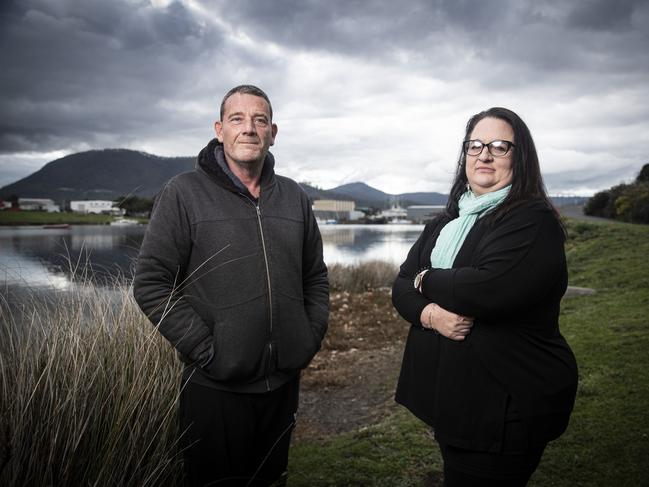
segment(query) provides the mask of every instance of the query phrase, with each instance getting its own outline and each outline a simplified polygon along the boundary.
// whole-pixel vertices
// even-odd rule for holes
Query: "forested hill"
[[[0,189],[0,199],[9,200],[12,195],[22,198],[50,198],[63,207],[71,200],[105,199],[112,200],[127,194],[144,198],[153,198],[167,181],[176,174],[193,169],[196,157],[161,157],[143,152],[124,149],[105,149],[75,153],[48,163],[43,168],[24,178]],[[354,200],[357,207],[384,209],[394,206],[406,207],[412,205],[446,205],[447,195],[431,192],[392,194],[381,191],[362,182],[354,182],[326,190],[304,183],[300,183],[313,200],[320,199]],[[557,207],[567,202],[573,204],[582,202],[587,198],[552,198]]]
[[[106,149],[75,153],[53,161],[34,173],[18,181],[0,189],[0,196],[6,199],[13,194],[26,198],[50,198],[56,201],[80,199],[113,199],[121,195],[131,194],[142,197],[152,198],[167,180],[175,175],[194,168],[195,157],[161,157],[142,152],[124,149]]]

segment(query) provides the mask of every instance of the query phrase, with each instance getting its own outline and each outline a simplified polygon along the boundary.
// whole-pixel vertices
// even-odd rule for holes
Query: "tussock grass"
[[[387,287],[391,287],[398,272],[398,266],[389,262],[377,261],[367,261],[355,265],[333,264],[328,267],[330,286],[333,291],[361,292],[378,288]]]
[[[182,459],[178,446],[177,403],[180,385],[181,367],[169,345],[143,315],[134,301],[129,283],[122,279],[100,285],[92,279],[88,262],[70,263],[73,282],[69,290],[37,290],[19,297],[9,290],[0,290],[0,485],[50,485],[145,486],[180,485]],[[397,268],[381,261],[357,266],[332,266],[337,289],[351,290],[390,286]]]
[[[94,287],[86,279],[76,283],[73,290],[57,294],[53,299],[44,299],[36,293],[20,307],[8,300],[15,297],[5,292],[0,306],[0,485],[14,486],[31,485],[69,486],[73,485],[122,486],[153,486],[178,484],[179,462],[176,405],[179,392],[180,367],[169,346],[139,311],[128,286]]]

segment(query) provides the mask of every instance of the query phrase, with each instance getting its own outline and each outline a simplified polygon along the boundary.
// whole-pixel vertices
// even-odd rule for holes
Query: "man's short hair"
[[[270,121],[272,121],[273,111],[271,103],[268,97],[264,91],[257,87],[253,85],[240,85],[231,89],[224,97],[221,104],[220,109],[220,118],[222,122],[225,111],[225,105],[228,98],[237,93],[243,94],[247,94],[260,97],[264,99],[268,103],[270,114]]]

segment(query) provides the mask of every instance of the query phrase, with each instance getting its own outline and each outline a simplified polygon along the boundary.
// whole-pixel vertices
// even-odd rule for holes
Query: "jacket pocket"
[[[277,366],[280,371],[293,371],[305,368],[320,348],[320,342],[316,337],[306,313],[302,299],[288,296],[277,292],[278,308],[278,318],[275,329],[275,340],[277,344]]]
[[[246,383],[254,382],[264,377],[267,371],[268,361],[268,341],[269,333],[266,297],[262,296],[250,301],[226,308],[217,310],[213,327],[214,351],[214,358],[207,367],[207,372],[217,381]]]

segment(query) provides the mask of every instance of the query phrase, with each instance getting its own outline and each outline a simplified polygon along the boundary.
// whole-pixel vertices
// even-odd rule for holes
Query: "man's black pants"
[[[273,392],[257,394],[242,394],[223,391],[189,382],[183,388],[180,398],[180,423],[182,435],[185,482],[187,487],[222,486],[267,486],[281,478],[287,469],[290,438],[295,423],[299,394],[299,376],[294,379]]]

